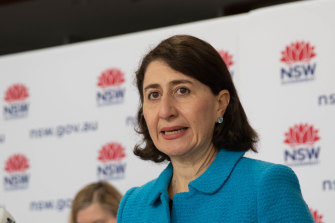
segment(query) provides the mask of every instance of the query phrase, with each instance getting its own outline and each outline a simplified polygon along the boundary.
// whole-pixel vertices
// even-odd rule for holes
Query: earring
[[[223,117],[219,117],[217,120],[217,121],[220,125],[223,121]]]

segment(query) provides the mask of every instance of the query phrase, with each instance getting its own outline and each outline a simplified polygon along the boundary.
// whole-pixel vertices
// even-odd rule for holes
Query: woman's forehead
[[[146,85],[156,84],[163,83],[168,83],[172,85],[178,84],[181,83],[193,83],[198,81],[196,79],[192,77],[175,70],[169,66],[169,65],[162,61],[152,61],[148,66],[144,75],[143,88],[144,90]]]

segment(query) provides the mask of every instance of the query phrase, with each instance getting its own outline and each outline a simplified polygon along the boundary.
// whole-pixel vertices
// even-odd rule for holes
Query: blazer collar
[[[189,183],[189,189],[193,188],[201,192],[209,194],[214,193],[227,181],[231,173],[238,162],[243,156],[245,152],[243,151],[231,151],[223,149],[220,149],[216,156],[214,161],[202,175],[193,181]],[[154,182],[151,195],[150,194],[149,201],[152,206],[161,195],[168,197],[168,187],[172,177],[173,171],[173,167],[171,163],[170,163]]]
[[[154,182],[152,190],[152,192],[149,197],[149,201],[150,205],[154,205],[154,204],[158,198],[159,199],[161,195],[168,197],[168,187],[170,183],[172,177],[173,171],[173,167],[171,163],[171,161],[165,169]]]
[[[214,193],[227,181],[231,173],[238,162],[243,156],[245,152],[243,151],[231,151],[223,149],[220,149],[214,161],[202,175],[193,181],[189,183],[189,188],[193,188],[201,192],[209,194]]]

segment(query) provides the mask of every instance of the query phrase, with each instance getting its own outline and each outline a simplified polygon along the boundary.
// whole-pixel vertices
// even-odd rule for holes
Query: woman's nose
[[[177,114],[177,112],[173,98],[169,95],[164,95],[166,96],[162,96],[159,107],[159,118],[164,119],[170,119],[176,116]]]

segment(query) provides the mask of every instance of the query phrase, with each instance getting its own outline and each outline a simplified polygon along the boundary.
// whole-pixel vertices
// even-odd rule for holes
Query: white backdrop
[[[0,57],[0,86],[2,114],[0,118],[0,180],[0,206],[9,210],[18,222],[67,222],[71,201],[75,193],[86,184],[102,179],[107,180],[114,185],[123,193],[131,187],[141,185],[157,176],[166,165],[142,161],[132,154],[133,146],[140,140],[133,130],[138,102],[138,97],[133,79],[140,60],[147,51],[162,40],[174,34],[191,34],[210,42],[225,58],[238,89],[243,105],[252,124],[260,135],[259,154],[246,154],[255,158],[291,166],[298,176],[304,197],[312,211],[317,223],[335,222],[334,204],[335,200],[335,166],[333,161],[335,139],[332,135],[335,122],[335,79],[333,65],[335,46],[335,1],[319,0],[284,5],[257,10],[247,14],[204,21],[65,46]]]

